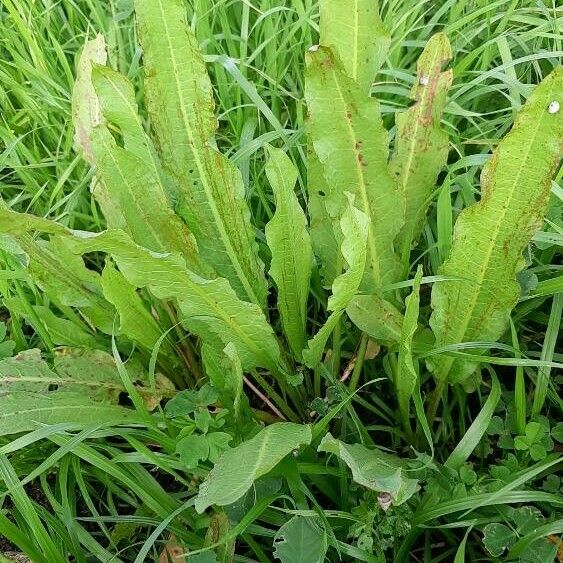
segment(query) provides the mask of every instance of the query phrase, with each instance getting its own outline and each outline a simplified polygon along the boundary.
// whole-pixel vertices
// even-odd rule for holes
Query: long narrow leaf
[[[250,212],[244,197],[244,187],[241,174],[237,167],[216,149],[214,139],[217,121],[213,112],[212,88],[195,37],[188,26],[185,4],[179,0],[135,0],[135,9],[144,59],[146,103],[157,140],[159,152],[167,172],[176,183],[181,200],[177,210],[195,236],[201,254],[217,273],[228,280],[240,297],[265,307],[267,287],[250,220]]]
[[[322,166],[328,192],[316,194],[322,197],[328,213],[333,219],[341,216],[346,204],[345,191],[355,195],[357,207],[368,217],[369,225],[367,248],[366,273],[363,287],[370,292],[376,292],[382,287],[397,281],[401,270],[399,261],[394,251],[393,240],[402,226],[404,201],[388,169],[388,136],[381,120],[378,102],[365,96],[355,82],[347,76],[340,62],[327,48],[321,47],[307,54],[307,72],[306,97],[310,114],[310,131],[313,147]]]
[[[411,98],[417,102],[406,111],[396,115],[396,125],[397,129],[394,154],[390,164],[391,172],[397,179],[399,187],[406,200],[405,223],[397,239],[397,244],[402,256],[408,255],[412,241],[416,241],[422,230],[431,195],[439,173],[446,162],[449,149],[448,136],[440,126],[440,120],[446,101],[446,96],[452,82],[453,74],[452,70],[442,71],[443,67],[451,59],[451,47],[445,34],[440,33],[433,36],[427,44],[417,63],[417,80],[411,92]]]
[[[430,323],[435,334],[437,347],[471,341],[496,341],[508,327],[508,316],[518,299],[520,291],[515,274],[523,268],[522,252],[542,223],[548,204],[552,176],[561,159],[561,139],[563,135],[563,112],[558,109],[563,103],[563,68],[558,68],[538,85],[517,117],[512,131],[502,140],[483,170],[481,201],[463,211],[456,222],[451,253],[439,274],[460,279],[434,284],[432,294],[433,312]],[[462,382],[475,370],[475,363],[446,356],[441,356],[428,363],[439,381]]]
[[[293,190],[297,179],[297,170],[283,151],[270,147],[266,173],[276,199],[276,210],[273,218],[266,226],[266,238],[272,254],[270,273],[277,287],[277,305],[286,337],[295,357],[300,358],[304,347],[307,316],[307,302],[313,258],[306,217]]]

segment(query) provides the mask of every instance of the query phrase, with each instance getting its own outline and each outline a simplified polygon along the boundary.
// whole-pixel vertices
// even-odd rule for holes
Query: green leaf
[[[554,100],[563,105],[563,68],[557,68],[538,85],[517,117],[512,131],[501,141],[482,171],[482,193],[480,202],[464,210],[457,219],[451,254],[438,273],[455,279],[434,284],[432,294],[433,312],[430,323],[435,334],[437,347],[464,342],[498,340],[508,326],[508,317],[521,292],[515,276],[523,267],[522,252],[542,223],[548,204],[552,178],[561,158],[560,140],[563,134],[563,112],[549,113],[548,106]],[[461,382],[467,379],[475,369],[475,363],[444,355],[430,360],[429,365],[439,381]]]
[[[347,75],[357,83],[362,93],[368,95],[376,74],[385,60],[390,42],[390,37],[383,25],[378,12],[378,3],[372,0],[355,0],[346,4],[339,0],[321,0],[319,4],[320,12],[319,28],[321,45],[331,48],[343,63]]]
[[[273,190],[276,202],[275,214],[265,228],[266,239],[272,254],[270,274],[277,287],[277,305],[285,335],[295,358],[300,359],[305,344],[307,315],[307,303],[313,258],[310,239],[307,229],[307,221],[305,215],[293,190],[297,179],[297,170],[287,155],[280,149],[268,147],[269,160],[266,166],[266,174]]]
[[[94,129],[92,136],[92,147],[97,171],[104,185],[109,198],[113,200],[124,216],[127,230],[138,244],[155,251],[164,252],[172,251],[182,254],[190,268],[199,274],[209,271],[201,263],[195,241],[187,227],[171,208],[167,192],[153,146],[144,131],[138,112],[133,86],[127,78],[107,67],[98,65],[93,68],[92,79],[105,121]],[[119,146],[110,131],[110,127],[116,127],[123,139],[123,148]]]
[[[367,249],[366,272],[363,287],[366,292],[375,293],[384,286],[397,281],[401,271],[400,263],[394,251],[393,242],[403,223],[404,201],[388,169],[388,135],[383,125],[377,100],[367,97],[355,82],[347,76],[339,60],[326,47],[319,47],[316,51],[307,53],[306,98],[310,115],[310,136],[314,149],[322,166],[327,190],[323,198],[326,210],[333,219],[341,216],[347,204],[345,193],[349,192],[355,197],[356,205],[368,218],[369,226]]]
[[[179,455],[182,462],[187,469],[193,469],[197,467],[200,461],[204,461],[208,459],[209,455],[209,445],[207,436],[203,435],[191,435],[183,438],[178,441],[175,451]]]
[[[168,417],[173,418],[181,416],[186,416],[197,411],[199,409],[205,409],[209,406],[215,404],[219,396],[218,391],[208,384],[197,390],[187,389],[179,392],[165,405],[165,412]]]
[[[391,495],[393,505],[399,505],[407,501],[418,489],[418,480],[406,478],[405,462],[392,455],[375,448],[369,449],[360,444],[347,444],[336,439],[329,432],[322,440],[317,450],[336,454],[351,469],[354,481],[374,491]]]
[[[216,149],[214,138],[217,122],[213,110],[212,87],[195,37],[188,24],[185,4],[180,0],[135,0],[135,8],[144,60],[146,103],[162,161],[167,173],[176,183],[181,202],[177,210],[195,236],[200,253],[219,275],[227,279],[240,298],[265,306],[267,287],[262,264],[259,259],[248,207],[244,198],[244,186],[241,174],[237,167]]]
[[[242,412],[249,409],[248,401],[243,389],[244,376],[240,359],[233,344],[229,343],[221,353],[209,346],[204,345],[202,348],[202,358],[206,373],[214,387],[219,393],[220,401],[223,406],[229,408],[232,412],[234,419],[237,420],[241,417]]]
[[[329,191],[323,172],[323,167],[319,161],[310,142],[307,153],[307,191],[308,201],[307,206],[310,219],[310,235],[314,252],[318,259],[320,272],[324,287],[330,287],[337,276],[342,272],[342,259],[340,251],[342,235],[339,225],[339,217],[333,217],[328,213],[325,201],[326,195]]]
[[[326,533],[315,522],[314,518],[296,515],[284,524],[276,533],[274,540],[274,557],[281,560],[284,563],[323,563],[328,549],[327,538]]]
[[[310,427],[291,423],[275,423],[261,430],[255,437],[224,453],[220,458],[201,486],[194,505],[199,514],[212,505],[226,506],[234,502],[243,496],[250,488],[255,480],[269,472],[287,455],[304,444],[309,444],[312,438]]]
[[[368,229],[367,217],[362,212],[355,208],[353,199],[350,195],[346,210],[341,219],[340,224],[344,238],[342,244],[341,251],[348,265],[348,269],[334,280],[331,295],[328,302],[328,309],[332,312],[324,325],[308,343],[308,348],[303,351],[303,359],[307,366],[314,368],[319,364],[328,339],[341,317],[345,309],[358,290],[364,272],[366,259],[366,241]]]
[[[26,350],[14,357],[0,361],[0,390],[11,392],[27,392],[35,396],[39,394],[50,394],[63,392],[80,394],[99,401],[108,401],[117,403],[119,396],[125,389],[112,356],[100,350],[64,348],[56,349],[53,369],[43,360],[39,349]],[[159,374],[154,391],[148,388],[147,376],[140,365],[132,360],[126,365],[134,381],[138,382],[138,389],[148,400],[150,396],[158,401],[163,396],[169,396],[174,392],[174,388],[168,380]]]
[[[159,340],[163,332],[154,318],[149,312],[135,289],[113,265],[107,262],[103,270],[101,279],[104,296],[115,308],[119,316],[119,322],[118,331],[147,350],[151,351]],[[174,352],[169,340],[165,339],[160,348],[161,353],[171,357]]]
[[[41,305],[32,305],[32,309],[36,316],[45,328],[54,344],[58,346],[65,346],[95,348],[101,348],[105,347],[106,343],[102,338],[95,336],[79,323],[56,315],[49,307]],[[19,298],[11,298],[3,300],[5,304],[13,314],[15,313],[30,322],[32,317],[27,309]]]
[[[43,425],[50,425],[62,423],[70,423],[80,427],[95,425],[143,424],[147,421],[136,411],[115,405],[99,402],[81,393],[51,393],[47,395],[39,395],[35,393],[14,392],[0,396],[0,436],[32,431]]]
[[[349,317],[352,321],[361,331],[366,333],[373,339],[379,342],[397,343],[400,341],[404,319],[403,314],[393,305],[377,294],[372,294],[368,295],[357,295],[351,301],[346,310]]]
[[[441,71],[451,58],[451,49],[447,36],[443,33],[438,33],[429,40],[417,63],[417,80],[411,91],[411,98],[417,102],[406,111],[396,114],[396,134],[394,154],[390,163],[391,174],[397,179],[399,188],[406,200],[405,223],[396,241],[402,256],[408,255],[412,243],[417,240],[423,228],[432,193],[439,173],[446,163],[449,150],[448,135],[440,128],[440,121],[446,101],[446,95],[452,83],[453,70]]]
[[[25,255],[25,264],[33,280],[55,304],[77,308],[91,324],[107,334],[112,334],[115,311],[110,303],[105,300],[102,293],[100,275],[88,269],[80,257],[72,255],[61,238],[53,237],[49,242],[42,240],[34,240],[25,230],[65,231],[62,227],[43,219],[24,214],[19,214],[6,208],[0,202],[0,233],[14,234],[13,238],[19,248]]]
[[[504,524],[498,523],[493,523],[485,526],[483,530],[483,544],[492,557],[499,557],[505,550],[509,548],[517,541],[518,537],[514,531]]]
[[[406,307],[399,345],[398,361],[395,379],[395,387],[397,395],[397,401],[405,429],[410,430],[409,406],[411,398],[415,389],[418,377],[418,367],[415,363],[416,361],[413,355],[413,343],[414,335],[418,327],[418,322],[420,299],[420,286],[423,273],[422,266],[419,266],[416,273],[411,294],[405,300]]]
[[[258,305],[240,301],[225,279],[204,280],[188,270],[182,258],[175,254],[157,255],[134,244],[125,233],[118,231],[107,231],[98,235],[75,237],[71,240],[76,252],[102,251],[111,255],[128,281],[136,287],[147,287],[159,299],[176,299],[182,316],[181,320],[189,330],[220,350],[232,341],[240,357],[244,370],[259,366],[277,373],[280,351],[272,329]]]
[[[69,230],[56,223],[30,215],[18,213],[0,208],[0,231],[20,233],[31,230],[60,234],[56,240],[64,240],[67,256],[64,261],[78,259],[75,255],[93,252],[104,252],[112,256],[125,278],[136,288],[147,287],[157,299],[175,299],[182,314],[182,320],[186,327],[210,345],[222,350],[228,344],[232,342],[238,352],[244,371],[260,365],[279,375],[280,349],[272,329],[260,308],[256,305],[239,300],[227,281],[221,278],[206,280],[188,270],[182,257],[176,254],[157,254],[135,244],[125,232],[117,230],[111,230],[96,234]],[[107,315],[108,303],[103,301],[102,311]],[[113,326],[112,316],[109,331]]]

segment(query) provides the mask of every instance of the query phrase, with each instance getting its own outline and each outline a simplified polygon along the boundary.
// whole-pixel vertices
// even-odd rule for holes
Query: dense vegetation
[[[562,355],[557,347],[563,306],[561,266],[563,105],[561,8],[527,0],[470,1],[360,0],[217,1],[203,0],[72,0],[24,2],[5,0],[0,4],[0,287],[3,321],[0,325],[0,561],[24,556],[37,563],[104,561],[283,561],[561,561],[560,398]]]

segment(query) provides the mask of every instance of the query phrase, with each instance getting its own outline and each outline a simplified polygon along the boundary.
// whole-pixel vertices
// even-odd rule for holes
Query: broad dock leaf
[[[107,60],[106,44],[103,35],[98,34],[95,39],[87,41],[84,46],[77,65],[77,79],[74,85],[72,97],[72,118],[75,131],[74,138],[74,147],[76,151],[81,153],[83,157],[89,164],[94,165],[94,156],[92,146],[92,134],[94,127],[102,122],[102,116],[99,102],[90,79],[93,64],[105,65]]]
[[[265,228],[266,239],[272,254],[270,274],[277,287],[277,305],[285,335],[296,358],[300,359],[306,338],[307,302],[313,257],[306,217],[294,192],[294,187],[297,180],[297,170],[283,150],[268,147],[269,158],[266,168],[266,174],[274,193],[276,204],[275,214]]]
[[[354,199],[349,195],[347,208],[341,219],[340,224],[343,235],[341,251],[347,265],[348,269],[333,281],[332,292],[328,302],[328,309],[332,312],[323,326],[308,343],[308,347],[303,352],[304,363],[311,368],[315,368],[320,362],[329,337],[341,318],[344,311],[357,292],[363,276],[366,264],[366,242],[368,234],[368,220],[364,213],[354,207]]]
[[[405,223],[396,241],[397,248],[403,257],[407,256],[412,243],[417,240],[423,228],[426,214],[439,172],[446,163],[449,150],[448,134],[440,127],[440,120],[446,101],[447,93],[452,83],[453,70],[442,71],[451,58],[451,48],[446,34],[438,33],[429,40],[417,63],[417,80],[411,91],[411,98],[417,102],[406,111],[396,114],[396,134],[394,154],[390,163],[391,173],[397,180],[400,191],[404,195],[406,204],[405,215]]]
[[[339,0],[320,0],[320,45],[330,48],[342,62],[345,71],[350,79],[357,83],[361,95],[368,97],[372,83],[386,56],[390,39],[381,22],[378,12],[377,3],[370,0],[355,0],[351,3],[343,3]],[[320,263],[321,275],[325,286],[330,287],[333,281],[342,272],[343,260],[340,251],[342,236],[339,225],[340,215],[327,205],[326,195],[332,190],[324,176],[324,168],[312,147],[313,141],[309,130],[309,143],[307,171],[308,211],[311,219],[310,226],[312,245]],[[326,111],[333,110],[330,101]]]
[[[0,207],[0,232],[14,234],[13,239],[25,256],[25,266],[37,286],[46,293],[54,303],[78,309],[89,324],[107,334],[112,334],[115,311],[112,306],[103,296],[99,274],[88,269],[80,257],[69,255],[64,246],[65,242],[54,237],[49,241],[35,239],[26,232],[26,220],[20,220],[21,215]],[[13,230],[6,222],[14,221]],[[19,234],[12,233],[19,230]]]
[[[250,219],[250,212],[244,196],[244,186],[241,174],[236,166],[217,150],[214,139],[217,122],[215,118],[211,84],[195,37],[188,26],[185,3],[178,0],[134,0],[144,63],[146,103],[156,137],[158,150],[166,171],[177,184],[180,200],[177,210],[195,236],[200,253],[219,275],[227,279],[240,297],[265,307],[267,287]]]
[[[418,480],[407,478],[406,462],[397,457],[378,449],[369,449],[360,444],[347,444],[335,438],[329,433],[323,437],[317,451],[333,453],[343,460],[346,464],[351,469],[354,481],[372,490],[390,494],[394,505],[399,505],[407,501],[418,490]]]
[[[370,294],[368,295],[358,295],[353,298],[347,307],[346,311],[349,317],[355,325],[373,339],[379,342],[399,343],[403,321],[403,314],[393,305],[377,294]]]
[[[327,213],[334,218],[340,217],[345,209],[346,201],[345,191],[354,194],[357,207],[368,217],[369,225],[365,279],[363,285],[365,291],[376,292],[383,286],[396,282],[401,272],[400,262],[394,252],[393,241],[403,223],[404,201],[388,169],[388,134],[383,126],[377,100],[367,97],[353,80],[347,76],[339,60],[326,47],[319,47],[316,51],[307,53],[307,71],[306,96],[310,117],[309,130],[313,147],[323,169],[327,192],[316,194],[323,198]]]
[[[0,395],[0,436],[32,431],[43,425],[51,425],[61,423],[70,423],[80,427],[95,425],[144,424],[147,420],[136,411],[116,405],[96,401],[81,393],[62,393],[43,396],[27,393],[15,392],[7,394]]]
[[[319,5],[320,13],[319,28],[321,45],[331,48],[343,64],[347,75],[358,84],[360,91],[367,96],[376,75],[385,60],[390,42],[390,35],[385,29],[380,17],[378,9],[378,2],[374,0],[353,0],[346,2],[339,0],[320,0]]]
[[[201,513],[212,505],[225,506],[231,504],[243,496],[257,479],[272,470],[288,454],[303,445],[309,444],[312,438],[311,430],[309,426],[283,422],[270,425],[259,432],[255,437],[228,451],[223,454],[200,487],[195,503],[196,512]]]
[[[284,563],[322,563],[326,561],[325,557],[328,549],[327,536],[326,532],[316,523],[317,518],[299,515],[295,515],[278,530],[274,538],[274,557]]]
[[[0,435],[33,430],[40,424],[75,423],[79,425],[111,423],[118,424],[143,421],[136,412],[117,405],[120,395],[125,389],[112,356],[100,350],[62,348],[56,350],[54,366],[50,367],[42,357],[39,349],[26,350],[14,357],[0,361]],[[154,389],[147,386],[147,377],[140,364],[130,361],[127,367],[136,383],[137,389],[147,404],[153,407],[164,397],[170,397],[174,392],[174,386],[164,376],[158,375]]]
[[[183,255],[191,269],[199,273],[206,273],[197,251],[195,240],[185,224],[174,212],[171,206],[154,149],[145,132],[139,116],[133,86],[127,78],[107,67],[98,65],[92,70],[92,81],[99,100],[104,122],[96,126],[92,133],[92,151],[99,176],[104,185],[107,195],[121,211],[125,220],[127,230],[136,242],[142,246],[158,252],[178,252]],[[123,140],[123,147],[119,146],[110,131],[110,127],[116,128]]]
[[[436,337],[436,346],[477,341],[496,341],[507,328],[509,314],[519,298],[520,288],[515,276],[524,266],[522,253],[534,234],[541,226],[548,204],[552,177],[561,159],[563,131],[563,112],[559,109],[563,104],[563,68],[558,67],[537,86],[517,116],[512,130],[500,143],[483,169],[481,179],[482,189],[480,202],[464,210],[457,219],[451,252],[439,274],[458,279],[437,283],[433,286],[432,297],[433,312],[430,323]],[[444,356],[431,359],[429,364],[437,379],[454,383],[464,381],[475,369],[475,363]]]

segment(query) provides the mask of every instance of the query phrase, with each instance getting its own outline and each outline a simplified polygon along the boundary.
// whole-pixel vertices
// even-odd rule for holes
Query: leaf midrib
[[[193,147],[192,153],[198,170],[200,179],[206,195],[206,200],[215,221],[216,226],[218,230],[230,260],[250,300],[260,306],[260,302],[245,274],[239,262],[238,257],[233,247],[218,209],[208,184],[208,179],[202,162],[200,158],[198,147],[190,121],[189,121],[179,80],[178,66],[170,38],[170,34],[163,6],[162,0],[157,0],[165,32],[171,62],[173,67],[173,71],[178,98],[182,115],[182,119]]]
[[[518,168],[518,172],[514,177],[510,190],[510,196],[504,199],[505,203],[500,214],[497,217],[497,221],[493,230],[493,235],[490,239],[490,243],[485,253],[485,260],[482,261],[482,266],[475,284],[478,288],[478,291],[474,291],[469,304],[466,310],[470,314],[466,314],[458,330],[454,332],[455,340],[457,342],[464,337],[470,322],[472,320],[474,311],[481,293],[481,287],[485,278],[485,274],[489,269],[489,264],[505,218],[509,210],[516,191],[516,187],[528,161],[531,150],[535,144],[538,133],[546,115],[542,115],[536,122],[536,126],[532,135],[529,136],[530,141],[526,148],[526,157],[521,159]],[[448,370],[441,370],[441,378],[445,379],[449,374],[449,372],[456,358],[446,356],[445,364]],[[553,90],[553,86],[550,90],[550,95]],[[490,182],[495,182],[493,178]]]

